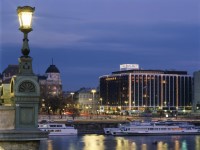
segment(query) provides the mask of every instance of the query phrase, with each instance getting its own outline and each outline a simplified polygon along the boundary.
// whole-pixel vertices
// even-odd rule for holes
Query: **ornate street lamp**
[[[14,103],[11,107],[3,108],[0,118],[1,118],[0,122],[1,130],[5,132],[0,132],[0,138],[4,143],[0,145],[0,149],[8,149],[8,145],[15,149],[21,149],[18,147],[23,147],[23,149],[38,149],[40,146],[40,140],[48,139],[48,132],[38,130],[38,109],[40,93],[40,87],[38,81],[38,77],[33,73],[32,68],[32,58],[28,56],[29,52],[28,41],[27,34],[32,30],[31,26],[33,11],[34,13],[34,8],[27,6],[23,7],[18,7],[17,11],[18,17],[19,15],[20,29],[24,34],[23,44],[22,51],[23,56],[18,59],[19,65],[19,71],[17,75],[12,77],[10,82],[11,88],[9,94],[11,98],[10,100]],[[2,115],[4,120],[1,119]],[[8,119],[5,121],[6,116]]]
[[[32,66],[32,59],[29,55],[30,50],[28,44],[28,33],[32,31],[32,21],[33,13],[35,9],[29,6],[25,6],[21,7],[18,7],[17,10],[18,17],[20,26],[19,30],[24,33],[23,46],[21,52],[22,52],[22,56],[18,59],[19,63],[19,70],[18,74],[14,77],[12,78],[11,83],[13,84],[12,89],[13,87],[13,92],[11,93],[15,102],[15,111],[16,115],[15,120],[15,128],[18,129],[26,129],[24,128],[30,129],[37,130],[38,126],[38,110],[40,91],[38,80],[38,77],[33,73]],[[28,114],[29,115],[24,115],[24,114]]]
[[[28,56],[30,52],[30,51],[28,43],[29,39],[28,41],[28,33],[32,31],[32,19],[33,13],[35,9],[36,8],[28,6],[24,6],[22,7],[18,7],[17,10],[20,26],[19,30],[24,33],[23,46],[21,51],[23,55],[23,57],[30,57]]]

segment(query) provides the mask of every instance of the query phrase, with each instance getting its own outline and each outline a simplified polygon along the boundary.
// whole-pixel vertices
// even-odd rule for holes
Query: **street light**
[[[69,93],[72,95],[72,100],[73,102],[73,98],[74,92]]]
[[[45,99],[42,99],[42,107],[45,107]]]
[[[125,101],[126,106],[125,107],[127,107],[128,101]],[[128,108],[126,108],[126,109],[127,109]]]
[[[100,98],[101,105],[102,107],[102,100],[104,99]]]
[[[94,89],[91,90],[92,94],[92,114],[94,111],[94,95],[96,92],[96,90]]]
[[[22,7],[18,7],[17,10],[20,26],[19,30],[24,33],[23,46],[21,51],[23,55],[23,57],[30,57],[28,56],[30,52],[30,51],[28,43],[29,39],[28,41],[28,33],[32,31],[32,19],[33,13],[35,9],[34,7],[26,6]]]

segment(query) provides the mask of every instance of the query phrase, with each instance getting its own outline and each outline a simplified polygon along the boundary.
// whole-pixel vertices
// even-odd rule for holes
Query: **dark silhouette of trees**
[[[80,113],[79,109],[75,107],[73,105],[69,107],[68,106],[67,111],[71,113],[71,116],[74,121],[75,117],[77,117],[81,114]]]
[[[56,95],[43,95],[42,97],[41,95],[41,100],[40,105],[42,108],[43,113],[45,113],[49,115],[54,114],[59,114],[60,116],[60,118],[62,118],[64,113],[67,112],[69,112],[69,115],[74,119],[80,115],[80,111],[77,107],[77,102],[75,96],[72,100],[72,96],[70,95],[66,97],[63,97],[61,94],[60,96]]]

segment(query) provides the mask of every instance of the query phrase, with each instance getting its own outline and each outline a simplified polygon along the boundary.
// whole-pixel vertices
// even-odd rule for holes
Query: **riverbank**
[[[113,121],[109,120],[109,121],[96,120],[90,121],[92,120],[82,120],[80,121],[75,121],[72,123],[65,123],[68,125],[73,125],[77,130],[78,128],[78,134],[104,134],[104,130],[102,129],[107,128],[111,128],[115,127],[114,128],[118,127],[119,124],[123,124],[129,122],[128,120],[120,120],[122,121],[116,120],[111,120]],[[191,121],[180,119],[182,120],[177,120],[175,121],[189,122],[194,124],[195,125],[200,126],[200,121],[193,120],[189,120]]]
[[[171,117],[165,118],[167,117],[146,117],[128,116],[115,116],[111,115],[97,116],[83,117],[84,116],[74,118],[74,121],[72,117],[66,116],[54,115],[48,116],[50,115],[39,115],[38,121],[45,120],[51,121],[54,122],[71,123],[87,123],[96,122],[115,123],[126,122],[136,120],[149,120],[156,121],[160,120],[164,121],[169,120],[180,121],[184,121],[191,122],[196,124],[200,123],[200,115],[198,116],[187,116]]]
[[[42,115],[44,116],[39,116],[39,120],[48,120],[52,122],[63,123],[67,125],[68,126],[74,126],[77,130],[78,128],[78,134],[104,134],[104,132],[103,128],[109,128],[116,127],[120,124],[122,124],[126,123],[130,121],[137,120],[149,120],[156,121],[160,120],[164,121],[169,120],[177,121],[188,122],[195,124],[195,125],[200,126],[200,119],[195,117],[186,117],[168,118],[160,118],[142,117],[138,117],[120,116],[102,116],[82,117],[78,117],[73,120],[71,119],[73,118],[65,116],[61,118],[59,115],[50,116]]]

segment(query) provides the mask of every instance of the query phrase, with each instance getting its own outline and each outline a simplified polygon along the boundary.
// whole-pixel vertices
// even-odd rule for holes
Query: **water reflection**
[[[101,135],[85,135],[83,138],[84,145],[83,150],[103,150],[105,149],[104,144],[104,142],[105,136]]]
[[[195,141],[195,150],[200,150],[200,136],[196,136]]]
[[[128,149],[132,150],[136,150],[137,147],[135,142],[133,142],[130,140],[123,137],[117,137],[115,138],[116,144],[116,148],[114,149],[119,150],[125,149],[123,150],[130,150]]]
[[[175,145],[174,150],[179,150],[180,148],[180,144],[178,140],[175,140],[175,144],[173,145]]]
[[[146,136],[126,136],[118,137],[99,135],[97,135],[93,134],[95,135],[73,136],[66,136],[50,137],[49,140],[45,141],[42,142],[40,148],[42,150],[200,150],[200,136]]]
[[[142,150],[147,150],[147,145],[146,144],[142,144]]]
[[[48,150],[53,150],[52,140],[48,140],[47,142],[48,148]]]

